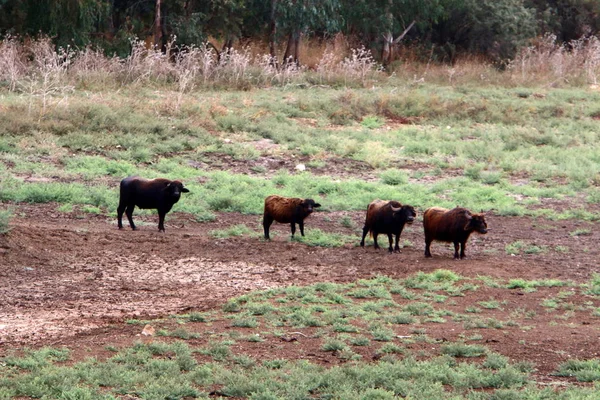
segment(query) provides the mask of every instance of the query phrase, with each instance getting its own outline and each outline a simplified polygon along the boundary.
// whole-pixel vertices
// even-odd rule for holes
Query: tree
[[[567,42],[581,38],[583,36],[600,34],[600,1],[596,0],[528,0],[525,5],[535,10],[538,28],[541,33],[545,33],[549,32],[555,34],[560,41]]]
[[[343,16],[345,23],[344,33],[358,36],[367,47],[380,49],[381,58],[384,63],[392,61],[394,47],[404,36],[410,33],[416,34],[424,32],[447,14],[447,4],[451,0],[431,0],[427,1],[415,0],[343,0]]]
[[[469,52],[488,55],[496,61],[502,62],[514,56],[519,47],[525,45],[527,41],[536,35],[535,12],[531,9],[526,7],[523,0],[462,0],[453,2],[453,6],[449,11],[449,16],[441,21],[433,27],[432,41],[442,45],[450,44]]]

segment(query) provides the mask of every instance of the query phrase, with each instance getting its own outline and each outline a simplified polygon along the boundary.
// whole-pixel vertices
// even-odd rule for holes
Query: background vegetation
[[[546,34],[553,34],[562,43],[595,35],[600,29],[600,4],[593,0],[514,0],[486,1],[466,0],[434,0],[430,1],[400,0],[356,1],[343,0],[261,1],[221,0],[202,1],[196,0],[117,0],[51,0],[37,1],[3,0],[0,4],[0,34],[33,37],[42,34],[53,38],[55,45],[82,48],[90,44],[99,46],[108,53],[124,57],[131,52],[130,38],[139,38],[164,50],[173,36],[178,44],[200,46],[210,38],[213,44],[221,44],[218,49],[226,51],[236,43],[262,42],[268,44],[270,56],[277,62],[298,61],[300,54],[299,41],[302,36],[323,39],[339,34],[351,37],[357,48],[361,44],[380,56],[385,63],[395,60],[393,42],[415,20],[414,25],[403,39],[412,43],[422,57],[453,62],[460,53],[483,55],[501,63],[514,56],[517,50],[531,39]]]

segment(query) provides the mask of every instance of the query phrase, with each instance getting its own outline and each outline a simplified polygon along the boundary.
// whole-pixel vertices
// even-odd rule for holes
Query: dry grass
[[[512,86],[519,85],[597,85],[600,80],[600,40],[595,37],[584,38],[567,44],[558,44],[554,36],[546,35],[531,46],[521,50],[515,59],[511,61],[505,71],[500,71],[479,57],[470,56],[456,59],[451,65],[433,62],[433,50],[427,62],[415,51],[404,49],[400,54],[402,58],[394,63],[386,74],[367,48],[355,46],[340,34],[328,40],[301,40],[302,65],[275,63],[268,54],[265,43],[252,43],[242,48],[225,51],[218,57],[212,46],[177,49],[170,45],[166,54],[147,46],[142,40],[131,40],[131,54],[125,59],[107,56],[100,50],[88,47],[77,51],[69,48],[56,50],[48,37],[22,42],[9,36],[0,42],[0,84],[10,91],[19,91],[41,100],[43,111],[53,102],[59,101],[74,88],[117,88],[126,85],[166,85],[178,94],[174,106],[179,109],[182,95],[197,88],[221,88],[242,89],[293,84],[310,84],[369,87],[375,84],[382,84],[391,78],[410,83],[426,82],[444,84],[459,84],[470,83]]]

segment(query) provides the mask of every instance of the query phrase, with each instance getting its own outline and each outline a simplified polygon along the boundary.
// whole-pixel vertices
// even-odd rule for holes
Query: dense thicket
[[[0,0],[0,34],[24,37],[42,34],[50,36],[57,46],[70,45],[80,47],[90,44],[99,45],[108,52],[124,55],[130,52],[130,38],[136,37],[163,47],[170,38],[175,36],[178,44],[201,44],[209,38],[215,38],[226,47],[232,46],[236,40],[259,40],[269,44],[271,55],[299,60],[299,38],[303,35],[323,37],[338,33],[352,36],[381,56],[392,58],[389,47],[405,29],[415,22],[404,38],[423,48],[436,50],[430,53],[441,59],[451,60],[460,52],[483,54],[498,60],[509,58],[528,40],[545,33],[553,33],[559,40],[568,41],[600,32],[600,2],[596,0],[298,0],[18,0]]]

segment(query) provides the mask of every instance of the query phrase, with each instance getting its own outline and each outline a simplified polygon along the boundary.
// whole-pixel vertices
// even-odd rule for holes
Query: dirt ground
[[[314,213],[306,223],[306,235],[314,228],[356,236],[356,242],[340,248],[317,248],[288,240],[289,225],[274,224],[272,230],[277,234],[270,243],[256,237],[214,239],[208,232],[237,224],[246,224],[258,231],[260,216],[220,213],[214,222],[196,223],[190,215],[172,213],[167,216],[166,233],[158,233],[156,215],[134,216],[140,227],[139,231],[117,230],[115,220],[89,214],[58,212],[56,204],[15,206],[11,232],[0,239],[0,356],[8,350],[25,346],[60,345],[97,347],[131,337],[139,327],[120,324],[127,319],[156,317],[191,310],[207,310],[230,298],[251,290],[292,285],[304,285],[321,281],[344,282],[381,275],[402,278],[420,271],[429,272],[443,267],[470,278],[483,275],[503,279],[557,279],[584,282],[600,270],[600,234],[592,223],[573,221],[554,221],[488,215],[489,235],[472,235],[467,248],[467,260],[452,260],[452,250],[446,245],[436,242],[432,247],[433,259],[424,259],[422,224],[417,222],[405,230],[401,238],[412,243],[397,254],[357,246],[364,216],[361,212]],[[575,328],[549,329],[541,338],[539,330],[523,332],[517,337],[501,331],[491,334],[490,347],[515,359],[528,359],[550,374],[556,363],[569,357],[598,357],[599,340],[598,320],[580,320]],[[538,254],[507,255],[504,247],[518,240],[548,249]],[[520,297],[508,299],[524,308],[539,309],[540,297],[516,291],[509,295]],[[451,332],[445,324],[446,331],[427,331],[434,337],[445,338],[456,337],[460,330],[459,324]],[[354,226],[348,227],[339,223],[345,215],[351,218]],[[588,235],[573,235],[569,233],[583,229],[590,230]],[[518,340],[528,340],[532,346],[515,346]]]

